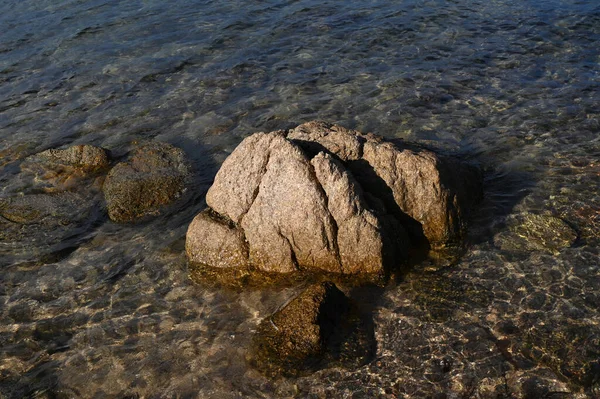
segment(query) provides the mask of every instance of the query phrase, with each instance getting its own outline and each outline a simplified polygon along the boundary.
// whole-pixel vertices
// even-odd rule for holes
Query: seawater
[[[184,149],[195,166],[194,198],[171,216],[136,225],[117,225],[105,219],[86,232],[86,239],[63,258],[41,265],[5,256],[0,276],[0,397],[64,398],[233,398],[308,397],[317,398],[600,397],[600,237],[600,6],[595,0],[534,0],[279,1],[202,1],[6,0],[0,3],[0,197],[18,196],[22,187],[15,183],[23,158],[46,149],[85,143],[103,146],[120,158],[139,140],[164,140]],[[300,290],[300,286],[235,292],[193,284],[188,277],[182,242],[190,219],[205,206],[203,196],[222,161],[245,136],[255,132],[287,128],[317,118],[367,132],[419,142],[480,164],[486,175],[486,196],[472,220],[467,250],[458,263],[433,273],[420,266],[404,280],[383,289],[358,289],[352,294],[367,303],[373,315],[378,352],[369,364],[355,370],[327,369],[302,378],[269,380],[247,366],[244,359],[250,338],[259,321]],[[506,235],[511,217],[531,213],[561,218],[578,233],[578,241],[565,249],[519,249],[518,235]]]

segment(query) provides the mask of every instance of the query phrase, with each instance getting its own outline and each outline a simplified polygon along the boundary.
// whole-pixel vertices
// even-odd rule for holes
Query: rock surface
[[[38,258],[57,252],[74,245],[85,238],[84,234],[100,217],[98,202],[96,197],[70,192],[48,194],[34,194],[0,199],[0,264],[13,262],[31,258]]]
[[[128,161],[117,164],[109,173],[104,183],[103,190],[107,205],[109,217],[115,222],[132,222],[151,215],[159,214],[165,207],[173,202],[184,193],[186,180],[191,172],[183,151],[167,143],[151,142],[136,148]]]
[[[389,142],[371,134],[364,135],[359,132],[321,122],[309,122],[298,127],[290,132],[288,138],[305,144],[306,148],[316,148],[320,146],[347,163],[350,170],[365,190],[382,200],[387,210],[403,222],[416,226],[415,222],[421,225],[422,232],[432,247],[440,247],[459,242],[464,228],[468,211],[482,196],[481,175],[477,169],[438,155],[431,151],[417,147]]]
[[[320,367],[323,362],[339,362],[348,367],[348,361],[358,365],[368,360],[373,351],[372,333],[358,316],[350,299],[332,283],[324,282],[312,285],[278,311],[261,322],[254,337],[249,353],[249,361],[258,369],[271,376],[281,375],[294,376]]]
[[[507,219],[508,231],[501,232],[494,237],[494,241],[495,245],[503,250],[520,252],[541,251],[557,254],[563,249],[569,247],[574,244],[577,238],[577,232],[561,219],[552,216],[526,213],[512,216]]]
[[[481,177],[476,169],[439,156],[429,150],[401,148],[380,138],[320,122],[310,122],[287,132],[257,133],[245,139],[224,162],[207,194],[206,203],[219,217],[200,216],[188,229],[187,255],[191,261],[214,267],[246,267],[266,272],[288,273],[297,271],[314,270],[348,275],[365,274],[382,274],[390,267],[395,267],[408,257],[410,242],[426,238],[432,248],[460,243],[468,210],[481,195]],[[243,252],[236,249],[235,262],[223,262],[218,254],[223,248],[219,243],[232,242],[233,238],[224,240],[224,234],[239,240],[243,236],[249,250],[246,265],[242,266]],[[225,218],[228,229],[215,228]]]
[[[20,164],[20,171],[5,187],[7,196],[0,199],[0,263],[30,262],[42,264],[58,259],[89,237],[89,232],[103,217],[100,188],[104,173],[109,165],[108,155],[104,149],[90,145],[76,145],[63,149],[50,149],[28,157]]]
[[[77,145],[62,149],[50,149],[34,155],[27,158],[21,166],[21,170],[26,174],[33,175],[33,185],[37,188],[41,189],[47,192],[56,192],[68,190],[78,189],[86,179],[93,177],[99,172],[108,168],[109,164],[109,160],[106,151],[102,148],[90,145]]]
[[[215,214],[213,210],[207,209],[195,217],[188,229],[188,233],[186,241],[186,251],[189,255],[189,261],[212,265],[213,267],[220,268],[243,267],[246,265],[248,257],[248,251],[243,232],[233,224]]]

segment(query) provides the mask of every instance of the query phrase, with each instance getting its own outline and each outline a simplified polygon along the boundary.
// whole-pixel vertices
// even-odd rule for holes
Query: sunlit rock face
[[[311,270],[347,275],[380,274],[406,261],[412,248],[426,243],[428,248],[436,249],[460,243],[465,228],[468,211],[481,197],[481,176],[477,169],[438,155],[426,149],[386,141],[379,137],[320,122],[309,122],[291,130],[255,134],[245,139],[224,162],[207,194],[206,201],[211,210],[198,215],[188,229],[186,247],[188,258],[194,263],[223,268],[248,268],[264,272],[288,273]]]

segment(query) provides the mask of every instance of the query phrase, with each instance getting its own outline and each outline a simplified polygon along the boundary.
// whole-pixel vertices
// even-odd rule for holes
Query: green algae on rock
[[[578,236],[576,232],[563,220],[553,216],[525,213],[509,217],[507,221],[508,230],[498,234],[494,237],[494,241],[495,245],[504,250],[511,251],[542,251],[557,254],[563,249],[572,246],[575,242]]]

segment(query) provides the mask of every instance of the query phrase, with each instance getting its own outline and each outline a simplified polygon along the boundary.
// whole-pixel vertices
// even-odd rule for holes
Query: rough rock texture
[[[209,209],[206,209],[195,217],[188,229],[188,233],[186,241],[186,252],[190,261],[211,265],[218,268],[243,267],[246,265],[248,257],[248,251],[243,232],[232,223],[228,222]]]
[[[328,200],[327,207],[334,220],[337,227],[337,244],[339,252],[340,261],[344,268],[355,273],[377,273],[383,269],[383,241],[382,228],[376,215],[369,210],[361,188],[352,175],[345,170],[344,166],[330,155],[321,152],[311,160],[316,176],[324,191]]]
[[[52,163],[58,165],[67,165],[80,168],[87,171],[91,171],[101,169],[107,167],[109,162],[105,149],[91,145],[75,145],[64,149],[50,149],[37,154],[36,157],[41,160],[45,159],[47,163]]]
[[[317,368],[324,362],[337,362],[344,366],[349,366],[348,360],[355,365],[363,363],[371,356],[374,348],[373,341],[373,333],[357,314],[351,300],[331,282],[313,284],[282,308],[261,322],[254,337],[249,353],[249,360],[255,367],[271,376],[280,375],[293,376]]]
[[[309,122],[298,127],[290,132],[288,138],[304,143],[309,143],[306,148],[314,148],[320,146],[348,163],[348,167],[365,190],[382,200],[387,210],[406,223],[415,225],[415,220],[421,227],[423,233],[433,248],[440,247],[460,241],[468,209],[481,198],[481,176],[478,170],[450,159],[438,155],[428,150],[411,146],[389,142],[371,134],[366,135],[322,122]]]
[[[407,257],[411,238],[414,244],[426,238],[432,249],[458,243],[464,228],[466,211],[481,194],[481,177],[476,170],[453,161],[444,159],[425,149],[403,148],[372,135],[368,135],[320,122],[310,122],[288,132],[257,133],[245,139],[224,162],[207,194],[206,200],[209,207],[228,222],[224,225],[233,226],[215,233],[215,243],[207,233],[219,222],[200,217],[188,231],[188,256],[191,261],[219,267],[224,266],[218,255],[225,234],[245,237],[248,249],[247,267],[269,272],[283,273],[306,270],[316,270],[344,274],[381,274],[391,265],[396,266]],[[229,267],[240,267],[240,262],[235,261]],[[197,236],[207,237],[198,241]],[[212,226],[201,226],[202,222]]]
[[[164,207],[170,204],[182,195],[185,189],[185,184],[190,172],[189,165],[182,150],[178,149],[167,143],[151,142],[136,148],[129,161],[117,164],[109,173],[104,183],[103,190],[107,205],[109,217],[115,222],[131,222],[152,215],[159,214]]]
[[[62,149],[50,149],[34,155],[27,158],[21,166],[21,170],[27,174],[33,175],[32,185],[47,192],[56,192],[68,190],[78,189],[87,178],[94,177],[99,172],[108,168],[109,164],[109,160],[106,151],[102,148],[90,145],[77,145]]]

